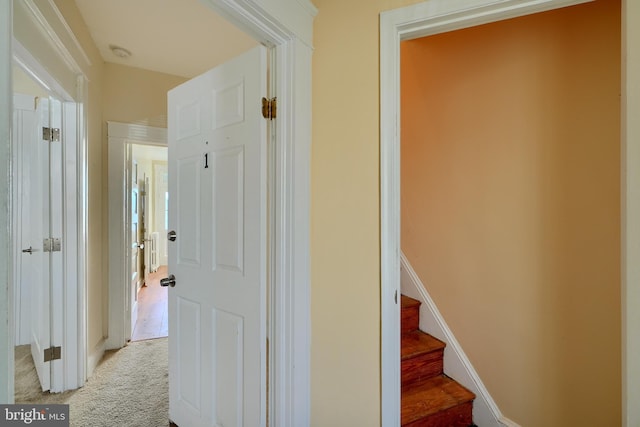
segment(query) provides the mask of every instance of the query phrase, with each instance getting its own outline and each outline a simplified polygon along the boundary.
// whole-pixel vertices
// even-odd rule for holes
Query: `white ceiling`
[[[77,5],[102,56],[105,61],[189,78],[198,75],[215,66],[257,45],[256,41],[223,19],[199,0],[76,0]],[[108,45],[117,45],[128,50],[133,54],[127,59],[119,58],[111,52]]]

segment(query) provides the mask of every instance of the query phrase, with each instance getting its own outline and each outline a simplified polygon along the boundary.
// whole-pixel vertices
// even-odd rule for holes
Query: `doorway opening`
[[[168,336],[168,321],[167,288],[160,285],[160,280],[168,276],[167,234],[168,222],[168,205],[169,201],[168,186],[167,147],[133,143],[130,148],[131,152],[131,170],[126,174],[131,177],[129,184],[131,197],[128,209],[131,219],[128,225],[130,232],[132,257],[130,258],[131,268],[132,313],[131,318],[131,342]]]
[[[525,11],[513,1],[500,5],[489,5],[489,2],[477,2],[472,6],[469,1],[468,9],[445,2],[436,2],[440,13],[437,17],[430,11],[420,5],[383,13],[381,17],[381,153],[382,199],[381,213],[382,253],[382,294],[383,388],[383,423],[393,423],[396,415],[396,401],[399,391],[395,370],[399,368],[399,361],[393,359],[398,353],[398,348],[388,349],[396,345],[399,326],[396,320],[399,316],[398,307],[393,300],[395,293],[400,291],[400,189],[400,131],[394,125],[400,118],[400,46],[404,41],[528,14],[561,7],[582,2],[578,1],[573,2],[553,1]],[[492,407],[489,414],[496,423],[508,423],[496,406]],[[442,20],[443,16],[451,17],[451,20]]]
[[[13,78],[13,132],[12,136],[13,160],[15,166],[13,192],[13,228],[14,312],[16,358],[15,371],[31,370],[26,367],[33,367],[33,383],[19,374],[15,376],[15,398],[19,400],[34,393],[45,391],[60,392],[77,388],[84,382],[84,365],[78,363],[84,355],[84,323],[81,310],[84,281],[80,272],[84,262],[79,241],[83,224],[78,187],[79,161],[79,145],[78,104],[49,74],[32,54],[16,41],[14,45]],[[65,359],[61,357],[64,348]]]

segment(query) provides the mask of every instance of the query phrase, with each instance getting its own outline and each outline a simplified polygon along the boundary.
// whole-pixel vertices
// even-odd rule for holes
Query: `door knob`
[[[161,279],[160,284],[161,286],[166,287],[175,287],[176,283],[176,279],[174,275],[172,273],[169,277]]]
[[[175,241],[177,237],[177,235],[176,231],[172,230],[173,231],[168,232],[167,237],[169,241]]]

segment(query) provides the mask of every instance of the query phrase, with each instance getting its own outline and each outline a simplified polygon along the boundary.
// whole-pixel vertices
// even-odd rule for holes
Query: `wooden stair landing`
[[[419,309],[421,302],[403,295],[401,299],[401,370],[402,380],[401,423],[402,427],[473,427],[472,406],[476,395],[443,373],[443,357],[446,344],[430,335],[419,330]]]

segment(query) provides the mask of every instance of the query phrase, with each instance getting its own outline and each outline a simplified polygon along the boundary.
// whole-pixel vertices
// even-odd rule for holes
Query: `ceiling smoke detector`
[[[115,56],[116,56],[123,59],[129,58],[131,56],[131,52],[128,50],[122,47],[114,45],[109,45],[109,48]]]

